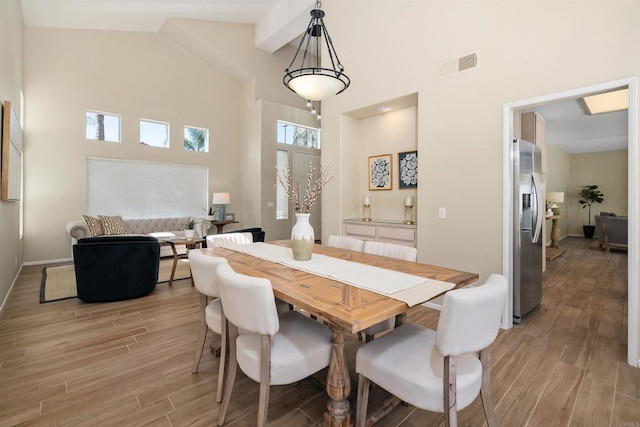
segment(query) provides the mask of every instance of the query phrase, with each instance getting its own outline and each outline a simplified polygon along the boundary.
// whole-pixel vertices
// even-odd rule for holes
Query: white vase
[[[294,260],[305,261],[310,260],[312,254],[315,241],[314,230],[309,221],[310,213],[295,213],[296,219],[296,223],[292,229],[291,238],[292,251]]]
[[[188,240],[193,239],[195,236],[195,230],[193,229],[186,229],[185,232],[185,238]]]

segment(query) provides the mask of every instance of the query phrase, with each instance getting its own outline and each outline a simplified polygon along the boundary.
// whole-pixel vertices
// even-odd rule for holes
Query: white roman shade
[[[86,214],[121,215],[124,219],[194,216],[203,216],[202,209],[208,206],[208,168],[204,166],[116,159],[94,158],[87,158]]]

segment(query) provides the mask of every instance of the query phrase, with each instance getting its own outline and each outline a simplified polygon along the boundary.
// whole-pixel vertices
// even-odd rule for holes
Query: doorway
[[[513,172],[511,162],[511,147],[514,136],[514,112],[565,100],[581,98],[587,95],[605,92],[624,87],[629,87],[628,130],[628,205],[629,226],[628,271],[627,283],[628,289],[628,345],[627,362],[632,366],[640,366],[640,360],[638,356],[638,305],[639,300],[638,285],[638,226],[637,222],[638,210],[638,172],[637,107],[637,77],[633,77],[609,82],[549,95],[505,104],[503,110],[503,219],[503,272],[510,282],[509,302],[505,308],[503,318],[503,327],[510,328],[513,324],[513,281],[512,277],[513,269],[513,244],[512,233],[513,227],[512,194],[511,185]]]

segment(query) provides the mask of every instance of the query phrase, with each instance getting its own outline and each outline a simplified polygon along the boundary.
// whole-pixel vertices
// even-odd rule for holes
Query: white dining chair
[[[415,262],[417,261],[417,249],[414,247],[407,246],[384,242],[370,241],[364,242],[363,252],[365,253],[388,257],[398,259]],[[368,342],[372,340],[375,334],[395,327],[395,317],[394,317],[367,328],[363,331],[365,335],[365,341]],[[361,339],[361,333],[357,336]]]
[[[346,249],[359,252],[362,252],[364,245],[364,241],[356,238],[346,236],[334,235],[329,235],[327,242],[327,246],[339,248]]]
[[[321,323],[314,321],[295,311],[290,311],[278,316],[271,284],[268,279],[237,274],[229,265],[221,265],[217,271],[219,282],[223,313],[229,324],[229,363],[223,400],[218,424],[223,426],[231,397],[238,364],[247,376],[260,383],[257,426],[266,426],[268,409],[270,385],[282,385],[289,384],[302,380],[329,365],[332,351],[331,339],[332,335],[329,329]],[[237,336],[238,327],[244,332]]]
[[[416,262],[417,260],[417,250],[415,247],[407,246],[385,242],[371,241],[365,241],[363,251],[365,253],[409,261]]]
[[[208,329],[220,335],[220,358],[216,396],[216,402],[221,402],[222,396],[224,373],[227,352],[226,333],[223,322],[219,289],[216,271],[219,266],[223,264],[227,264],[227,260],[223,258],[206,255],[199,250],[191,250],[188,256],[194,284],[200,295],[201,321],[200,334],[196,350],[196,354],[192,367],[192,374],[197,373],[204,348]],[[210,302],[209,298],[214,298]]]
[[[230,245],[253,244],[253,236],[251,232],[240,232],[238,233],[227,233],[211,235],[207,236],[206,239],[207,247],[211,248],[214,247],[220,247],[226,245]]]
[[[436,331],[414,324],[403,324],[387,334],[359,348],[356,355],[356,371],[359,375],[356,420],[356,427],[365,427],[370,381],[396,396],[403,401],[423,410],[444,413],[446,426],[457,426],[457,411],[469,406],[480,393],[488,427],[496,426],[496,422],[489,388],[490,368],[490,348],[499,331],[500,321],[506,301],[508,289],[506,277],[493,273],[482,286],[451,291],[445,294],[441,313]]]

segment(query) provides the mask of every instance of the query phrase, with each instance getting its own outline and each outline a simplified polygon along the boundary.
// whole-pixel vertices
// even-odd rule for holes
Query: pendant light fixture
[[[292,61],[285,71],[283,82],[288,88],[307,100],[318,101],[330,96],[338,94],[345,90],[350,84],[350,79],[344,73],[344,68],[340,62],[323,20],[325,13],[320,8],[322,3],[316,2],[316,8],[311,11],[311,20],[300,42]],[[332,68],[322,68],[320,60],[323,36],[327,47],[328,57]],[[299,55],[301,58],[298,67],[293,68]]]

